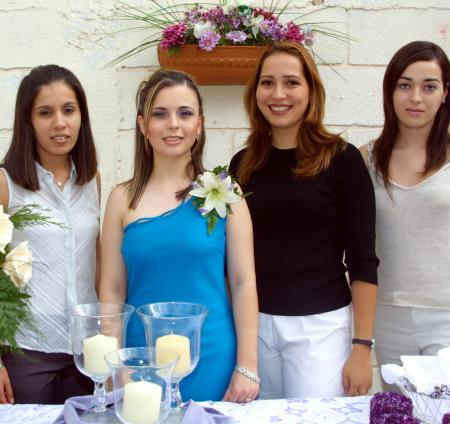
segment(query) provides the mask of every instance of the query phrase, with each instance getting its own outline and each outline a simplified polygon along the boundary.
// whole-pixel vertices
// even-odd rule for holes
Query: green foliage
[[[207,219],[207,223],[208,235],[210,235],[218,221],[221,219],[215,209],[214,209],[211,211],[206,215]]]
[[[17,287],[8,275],[3,271],[2,266],[5,260],[6,254],[0,253],[0,355],[7,351],[19,351],[15,336],[21,332],[21,326],[24,325],[36,332],[40,332],[34,322],[29,303],[31,296],[23,289]],[[37,204],[30,204],[19,208],[11,215],[9,219],[13,224],[15,230],[21,230],[25,227],[29,226],[44,225],[55,225],[62,229],[67,228],[63,224],[53,221],[51,216],[48,215],[49,210]],[[10,244],[6,246],[6,253],[10,252],[12,248]]]
[[[45,212],[50,212],[50,209],[44,208],[37,204],[30,204],[22,207],[15,211],[13,215],[10,216],[10,220],[13,224],[15,230],[20,230],[27,226],[44,225],[52,224],[57,226],[63,229],[66,228],[63,224],[52,221],[51,217],[45,214]]]
[[[23,292],[11,282],[10,278],[0,269],[0,341],[6,345],[0,345],[0,355],[8,350],[19,350],[16,341],[16,336],[19,331],[22,324],[26,324],[35,330],[35,327],[29,307],[29,303],[30,295]]]

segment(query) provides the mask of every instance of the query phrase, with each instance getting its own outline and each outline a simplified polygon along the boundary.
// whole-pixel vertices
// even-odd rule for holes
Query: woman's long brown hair
[[[393,94],[399,79],[406,68],[411,64],[418,61],[436,61],[441,69],[444,88],[449,88],[450,78],[450,63],[444,51],[434,43],[423,41],[414,41],[404,46],[395,53],[387,67],[383,82],[383,103],[385,119],[382,133],[374,142],[373,154],[376,172],[382,177],[385,188],[390,193],[392,188],[389,179],[389,164],[396,139],[398,135],[398,122],[393,103]],[[426,151],[426,161],[423,175],[433,170],[439,169],[448,159],[448,152],[450,141],[449,129],[450,117],[450,101],[442,103],[435,117],[433,125],[427,140]]]
[[[35,165],[35,161],[40,162],[38,151],[36,145],[37,141],[31,118],[33,105],[42,87],[57,82],[62,82],[74,91],[81,113],[81,124],[77,141],[70,154],[77,172],[76,185],[82,185],[94,178],[97,172],[97,154],[90,122],[86,94],[79,80],[70,70],[56,65],[51,64],[33,68],[28,75],[24,77],[20,84],[16,99],[13,133],[10,146],[0,167],[5,168],[13,181],[20,186],[31,191],[38,191],[40,188],[38,176]]]
[[[335,153],[344,149],[346,145],[345,141],[338,135],[332,134],[324,128],[323,121],[325,98],[325,91],[314,60],[307,50],[301,44],[287,43],[278,43],[269,47],[263,54],[246,88],[244,96],[244,102],[250,123],[250,133],[246,144],[247,148],[241,161],[237,175],[238,181],[242,184],[246,184],[254,171],[262,167],[267,159],[272,145],[271,134],[271,126],[259,109],[256,100],[256,92],[259,82],[262,67],[266,59],[275,53],[285,53],[298,58],[302,66],[309,90],[308,106],[302,119],[297,137],[297,165],[293,172],[297,178],[310,178],[327,169]]]

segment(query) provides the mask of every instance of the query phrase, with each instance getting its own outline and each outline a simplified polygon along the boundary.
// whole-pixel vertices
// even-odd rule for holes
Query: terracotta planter
[[[199,84],[204,85],[242,85],[246,84],[258,60],[267,47],[263,46],[218,46],[211,52],[206,52],[198,48],[198,45],[183,45],[179,53],[168,57],[167,52],[158,48],[158,57],[160,66],[181,70],[194,76]]]

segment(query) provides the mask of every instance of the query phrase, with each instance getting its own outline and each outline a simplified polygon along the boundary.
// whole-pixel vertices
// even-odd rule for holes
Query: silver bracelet
[[[234,371],[244,376],[257,383],[258,384],[260,384],[260,379],[257,374],[256,374],[252,372],[246,368],[242,367],[240,367],[236,365],[234,369]]]

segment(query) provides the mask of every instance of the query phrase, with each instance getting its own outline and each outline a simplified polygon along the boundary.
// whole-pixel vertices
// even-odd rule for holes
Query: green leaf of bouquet
[[[179,45],[175,45],[177,46],[171,46],[167,51],[167,56],[169,56],[169,57],[179,53],[181,49],[181,46]]]
[[[250,7],[246,5],[241,5],[237,7],[240,14],[246,16],[250,16],[252,13],[253,9]]]
[[[63,224],[53,221],[53,218],[47,214],[51,210],[47,208],[43,208],[40,204],[30,204],[19,208],[10,216],[10,220],[13,224],[15,230],[20,230],[27,226],[46,225],[50,224],[55,225],[62,229],[67,227]]]
[[[203,204],[205,200],[204,198],[196,197],[194,197],[193,202],[192,201],[194,208],[198,209],[203,206]]]
[[[220,218],[216,211],[214,210],[210,212],[206,215],[207,221],[207,227],[208,235],[210,235]]]
[[[214,168],[212,172],[216,175],[218,175],[224,172],[227,172],[227,168],[229,167],[225,166],[221,166],[219,165]]]
[[[24,324],[36,331],[36,327],[33,321],[29,305],[30,295],[23,292],[11,282],[10,278],[0,269],[0,354],[8,350],[17,351],[18,347],[16,339],[16,335],[20,332],[21,325]]]

